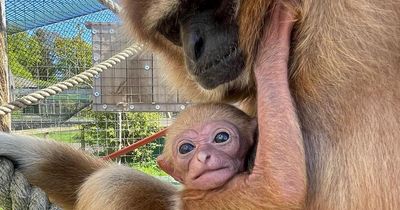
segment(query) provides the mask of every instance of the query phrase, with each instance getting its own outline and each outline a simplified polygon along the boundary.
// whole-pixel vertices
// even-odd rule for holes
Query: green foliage
[[[130,166],[136,169],[153,176],[168,176],[168,174],[167,174],[163,171],[156,165],[155,160],[146,164],[130,164]]]
[[[94,120],[94,124],[84,125],[80,126],[84,135],[85,142],[90,145],[95,145],[100,144],[102,149],[98,151],[101,156],[108,154],[114,151],[114,148],[118,148],[119,144],[119,134],[118,113],[109,113],[86,111],[86,117]],[[126,113],[122,113],[122,132],[123,146],[129,145],[148,136],[157,132],[161,129],[160,122],[161,115],[158,113],[134,112],[130,112]],[[130,155],[122,158],[122,162],[133,162],[139,164],[146,164],[155,160],[155,150],[161,146],[160,140],[143,146],[136,150]]]
[[[63,80],[83,71],[92,66],[92,49],[90,44],[84,41],[81,37],[82,33],[78,33],[75,37],[70,38],[62,37],[59,34],[42,29],[38,29],[32,35],[25,32],[16,33],[8,36],[8,53],[10,69],[15,76],[17,76],[28,79],[32,79],[41,87],[50,85],[61,80]],[[41,83],[44,81],[51,81],[51,83]],[[72,72],[71,75],[67,73]]]
[[[10,36],[8,36],[8,53],[9,63],[13,74],[21,77],[28,78],[32,78],[32,73],[29,67],[36,66],[43,59],[41,54],[42,46],[37,40],[33,38],[25,32],[21,32]]]
[[[60,69],[72,66],[77,68],[77,71],[75,71],[75,74],[80,73],[88,68],[92,67],[92,56],[91,58],[92,51],[92,47],[86,42],[81,38],[82,30],[77,36],[69,39],[58,37],[55,40],[55,46],[54,51],[55,55],[58,59],[56,65]]]
[[[41,133],[34,135],[40,138],[45,138],[54,140],[67,143],[74,143],[78,141],[80,139],[81,135],[80,131],[79,130],[75,131],[65,131],[46,133]]]
[[[9,60],[9,64],[11,68],[14,75],[15,76],[21,77],[24,78],[31,79],[33,78],[32,73],[25,68],[18,60],[18,54],[17,56],[15,52],[10,52],[8,55]]]

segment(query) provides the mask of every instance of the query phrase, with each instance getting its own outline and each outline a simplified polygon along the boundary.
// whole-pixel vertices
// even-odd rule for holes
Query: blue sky
[[[6,12],[7,26],[9,29],[14,28],[18,28],[18,31],[25,31],[32,32],[39,28],[43,28],[53,32],[55,32],[65,37],[70,37],[74,36],[78,33],[79,29],[78,25],[85,29],[84,24],[86,22],[120,22],[119,18],[96,0],[6,0]],[[83,36],[86,41],[90,42],[91,40],[90,30],[85,30]]]

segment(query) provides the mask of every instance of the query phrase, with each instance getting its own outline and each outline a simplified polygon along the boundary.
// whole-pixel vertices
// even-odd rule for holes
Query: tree
[[[34,67],[39,65],[43,59],[42,51],[42,47],[41,43],[37,40],[33,38],[26,32],[22,32],[8,36],[8,54],[10,66],[12,72],[15,76],[19,76],[25,78],[32,79],[33,75],[37,75],[36,69]]]
[[[65,38],[58,36],[55,40],[55,44],[54,53],[56,60],[55,64],[58,70],[57,75],[64,77],[70,77],[76,74],[78,74],[89,68],[93,65],[92,62],[92,49],[91,45],[82,39],[83,30],[81,29],[75,37],[71,38]],[[72,69],[72,71],[61,71],[66,68]],[[68,75],[69,72],[72,75]]]
[[[111,113],[86,111],[86,116],[93,119],[95,123],[82,126],[85,142],[92,146],[99,145],[99,155],[103,156],[112,152],[119,146],[118,131],[119,127],[118,122],[118,113]],[[127,113],[122,113],[122,132],[123,146],[127,146],[160,130],[161,128],[160,122],[161,114],[157,113],[135,112],[129,112]],[[158,147],[160,147],[160,143],[156,142],[152,142],[136,150],[131,157],[126,157],[122,160],[126,162],[143,163],[154,162],[154,150]]]
[[[91,45],[82,39],[82,30],[75,36],[70,38],[61,36],[57,33],[42,29],[38,29],[32,35],[27,32],[21,32],[8,36],[8,51],[10,62],[10,67],[14,75],[24,78],[31,79],[36,79],[39,84],[42,81],[49,81],[54,83],[73,76],[83,71],[92,66],[92,50]],[[44,83],[47,87],[50,83]]]

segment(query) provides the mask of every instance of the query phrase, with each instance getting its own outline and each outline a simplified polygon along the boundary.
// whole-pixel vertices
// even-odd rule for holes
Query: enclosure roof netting
[[[108,9],[96,0],[6,0],[6,16],[8,29],[12,29],[13,32],[25,31],[36,28],[45,26],[79,17]]]

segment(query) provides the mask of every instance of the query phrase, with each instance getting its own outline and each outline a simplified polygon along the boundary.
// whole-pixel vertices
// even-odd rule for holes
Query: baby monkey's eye
[[[191,152],[195,147],[195,146],[189,143],[186,143],[182,144],[179,148],[179,153],[181,154],[185,154]]]
[[[217,143],[222,143],[227,141],[228,139],[229,141],[229,134],[225,132],[219,132],[219,134],[218,132],[214,138],[214,142]]]

